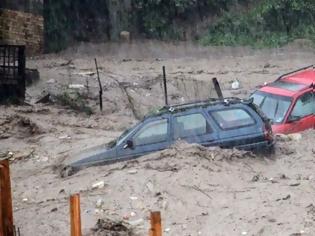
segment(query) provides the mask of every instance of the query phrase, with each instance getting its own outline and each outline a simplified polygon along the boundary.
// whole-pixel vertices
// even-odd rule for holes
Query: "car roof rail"
[[[253,102],[253,98],[245,99],[243,99],[235,97],[229,97],[221,99],[215,98],[210,98],[206,100],[201,100],[187,103],[170,105],[171,106],[165,106],[158,110],[156,114],[163,114],[169,112],[173,112],[181,110],[189,109],[190,108],[207,106],[216,105],[222,104],[227,106],[231,104],[235,104],[239,103],[246,104],[251,104]]]
[[[307,66],[293,71],[286,73],[277,78],[276,82],[277,81],[283,78],[296,73],[302,71],[307,70],[305,69],[313,68],[314,70],[314,64]]]

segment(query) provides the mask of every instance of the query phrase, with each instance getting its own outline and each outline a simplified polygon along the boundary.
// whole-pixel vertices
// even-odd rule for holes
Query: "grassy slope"
[[[204,45],[223,45],[228,46],[245,45],[249,45],[257,47],[275,47],[283,45],[298,38],[303,38],[315,41],[315,28],[313,24],[315,17],[315,3],[310,0],[303,1],[293,0],[264,0],[252,8],[249,12],[243,13],[235,13],[227,12],[214,24],[210,26],[207,34],[202,37],[201,42]]]

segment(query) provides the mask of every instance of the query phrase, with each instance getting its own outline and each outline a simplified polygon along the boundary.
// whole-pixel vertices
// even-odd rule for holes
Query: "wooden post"
[[[81,223],[80,204],[80,196],[79,194],[75,194],[70,196],[70,212],[71,230],[71,236],[80,236],[82,235],[81,228]]]
[[[3,217],[2,208],[3,206],[1,193],[3,192],[0,190],[0,207],[1,205],[0,210],[0,236],[4,236],[5,235],[4,226]],[[1,172],[1,167],[0,170]]]
[[[0,233],[3,233],[3,235],[8,236],[14,236],[13,217],[12,199],[11,192],[10,170],[9,167],[9,160],[5,159],[7,160],[4,160],[0,161],[0,200],[1,206],[0,215],[1,213],[0,220],[0,225],[1,223],[0,229]]]
[[[151,212],[150,218],[151,220],[151,228],[149,234],[151,236],[162,236],[161,218],[161,216],[160,212]]]

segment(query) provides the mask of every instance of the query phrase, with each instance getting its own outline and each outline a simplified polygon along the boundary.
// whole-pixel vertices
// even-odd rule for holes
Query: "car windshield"
[[[291,99],[289,97],[276,95],[262,92],[260,91],[256,91],[251,97],[254,99],[254,103],[260,108],[269,119],[273,121],[273,123],[282,123],[289,108],[291,103]]]

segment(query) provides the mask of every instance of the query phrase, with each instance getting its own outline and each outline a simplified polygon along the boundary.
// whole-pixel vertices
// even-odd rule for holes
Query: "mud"
[[[18,115],[13,115],[11,116],[4,116],[0,118],[0,139],[5,139],[14,136],[18,138],[23,139],[23,138],[44,133],[44,132],[43,128],[39,127],[40,126],[29,119],[29,118]]]
[[[98,145],[103,145],[119,136],[122,131],[133,124],[147,112],[163,106],[162,75],[162,66],[166,65],[169,88],[169,98],[172,103],[208,96],[208,92],[194,92],[209,85],[212,77],[217,77],[222,86],[224,95],[245,97],[261,84],[273,80],[283,73],[315,62],[314,50],[300,45],[291,45],[285,48],[269,50],[254,50],[246,48],[203,48],[186,44],[173,45],[151,42],[138,45],[79,45],[60,54],[43,56],[27,60],[27,68],[39,69],[41,80],[27,88],[27,101],[31,106],[18,107],[0,106],[0,156],[6,156],[9,152],[18,157],[11,165],[13,199],[15,224],[20,227],[22,235],[69,235],[69,194],[80,192],[81,198],[82,226],[84,235],[90,235],[98,219],[111,219],[131,225],[136,235],[147,235],[149,227],[148,215],[151,210],[161,210],[164,235],[311,235],[315,234],[314,211],[314,173],[315,151],[312,145],[315,135],[313,130],[302,133],[300,137],[279,137],[274,154],[270,156],[254,154],[235,150],[207,149],[198,145],[180,143],[169,149],[130,161],[116,164],[85,169],[70,177],[61,178],[56,170],[57,166],[73,154]],[[73,90],[82,94],[93,111],[90,116],[57,104],[34,104],[44,93],[58,94],[68,91],[71,84],[83,84],[83,89]],[[99,112],[98,95],[98,86],[95,74],[94,57],[98,59],[104,91],[104,110]],[[231,90],[231,84],[237,78],[241,85],[239,90]],[[190,80],[198,81],[196,89],[190,84]],[[92,188],[94,184],[100,182],[102,187]]]

